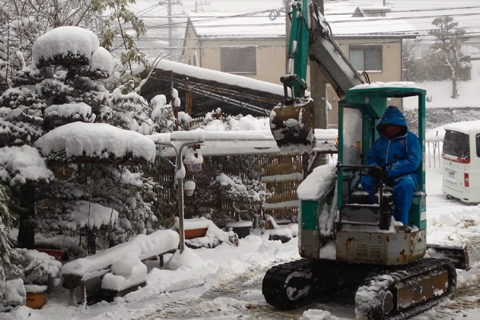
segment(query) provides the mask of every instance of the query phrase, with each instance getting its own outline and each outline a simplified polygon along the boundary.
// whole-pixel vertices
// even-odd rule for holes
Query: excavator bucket
[[[296,99],[290,104],[281,103],[274,107],[270,114],[270,128],[278,146],[282,152],[291,153],[296,153],[311,152],[315,145],[314,122],[313,114],[314,110],[314,104],[312,99]]]
[[[470,270],[470,264],[468,250],[468,246],[465,244],[457,244],[453,245],[440,243],[427,243],[427,256],[437,258],[445,258],[451,260],[457,269]]]

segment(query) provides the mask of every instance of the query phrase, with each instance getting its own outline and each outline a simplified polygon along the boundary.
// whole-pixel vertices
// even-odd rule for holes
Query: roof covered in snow
[[[269,13],[265,12],[257,14],[241,14],[229,12],[218,12],[214,13],[209,13],[214,17],[205,18],[205,15],[190,14],[189,21],[195,30],[198,37],[203,38],[208,38],[212,37],[219,38],[230,38],[234,37],[251,38],[275,38],[284,39],[286,33],[285,16],[277,18],[273,20],[269,17]]]
[[[444,126],[445,131],[446,130],[451,130],[461,132],[467,134],[471,132],[476,132],[480,131],[480,120],[475,120],[477,121],[466,121],[449,124]]]
[[[286,19],[284,14],[273,19],[270,12],[265,12],[254,14],[243,14],[223,12],[216,12],[213,16],[208,18],[203,15],[191,14],[189,18],[189,23],[195,31],[198,38],[212,39],[231,38],[273,38],[284,39],[286,34]],[[330,17],[326,16],[335,38],[382,37],[415,37],[418,33],[417,29],[407,21],[403,19],[378,17],[370,18],[346,18],[335,16]]]

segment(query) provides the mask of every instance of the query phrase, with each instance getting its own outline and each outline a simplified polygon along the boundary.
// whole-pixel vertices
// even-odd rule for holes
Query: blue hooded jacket
[[[368,154],[367,160],[369,165],[376,165],[384,167],[388,170],[393,161],[393,164],[388,173],[388,177],[395,180],[400,177],[406,175],[410,175],[418,183],[418,179],[417,170],[422,162],[422,155],[420,143],[418,137],[413,133],[408,130],[405,118],[402,112],[395,106],[389,106],[386,110],[381,120],[377,126],[377,130],[380,135],[378,139],[373,144]],[[387,124],[401,125],[404,129],[400,134],[390,140],[387,135],[384,126]]]

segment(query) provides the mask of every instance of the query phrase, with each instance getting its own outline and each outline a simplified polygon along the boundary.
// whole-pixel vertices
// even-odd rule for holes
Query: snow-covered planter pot
[[[48,278],[56,279],[58,283],[60,283],[62,263],[51,256],[45,253],[35,250],[31,250],[20,248],[14,250],[14,254],[11,260],[13,265],[19,270],[21,278],[26,285],[44,285],[48,284]]]
[[[227,230],[232,229],[233,232],[237,234],[239,238],[244,238],[249,235],[250,235],[250,231],[252,227],[253,223],[252,221],[239,221],[237,222],[229,222],[226,226]]]
[[[13,252],[11,259],[11,267],[6,269],[7,279],[10,278],[4,290],[3,301],[0,300],[0,311],[10,309],[15,306],[28,304],[26,305],[32,308],[41,308],[45,302],[44,292],[48,290],[49,279],[52,284],[58,285],[61,281],[61,273],[62,263],[56,260],[51,256],[45,253],[34,250],[20,248],[16,248]]]
[[[26,295],[26,306],[27,306],[33,309],[38,309],[42,308],[46,301],[45,296],[48,287],[45,285],[25,285]]]

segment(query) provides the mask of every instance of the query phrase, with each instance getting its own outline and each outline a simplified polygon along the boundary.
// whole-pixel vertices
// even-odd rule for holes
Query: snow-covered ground
[[[473,107],[480,108],[480,82],[480,60],[472,60],[471,81],[462,81],[458,82],[458,93],[459,95],[457,99],[450,98],[452,90],[452,83],[448,80],[432,82],[420,82],[415,84],[427,91],[427,97],[426,108],[456,108]],[[417,106],[417,103],[414,98],[406,98],[404,108],[409,109]]]
[[[289,318],[307,320],[354,319],[353,305],[348,301],[344,304],[337,302],[330,304],[312,304],[304,308],[288,313],[276,311],[266,303],[261,292],[261,283],[266,270],[274,264],[298,259],[297,237],[284,244],[279,241],[267,241],[267,234],[261,235],[260,230],[256,230],[249,236],[241,240],[237,248],[226,243],[214,249],[186,249],[183,255],[174,259],[179,268],[175,270],[150,267],[147,279],[147,286],[122,298],[118,298],[112,303],[103,302],[86,308],[70,306],[68,292],[47,295],[47,303],[41,310],[35,310],[25,307],[21,307],[7,314],[2,314],[2,320],[25,319],[37,320],[94,319],[235,319],[282,319]],[[478,256],[476,251],[480,228],[480,206],[462,204],[444,197],[441,190],[441,168],[428,167],[427,172],[427,192],[428,238],[432,240],[453,241],[460,240],[472,243],[473,260]],[[467,272],[458,269],[458,292],[454,298],[431,310],[414,318],[418,320],[437,319],[478,319],[480,292],[480,263],[473,261],[473,268]]]

